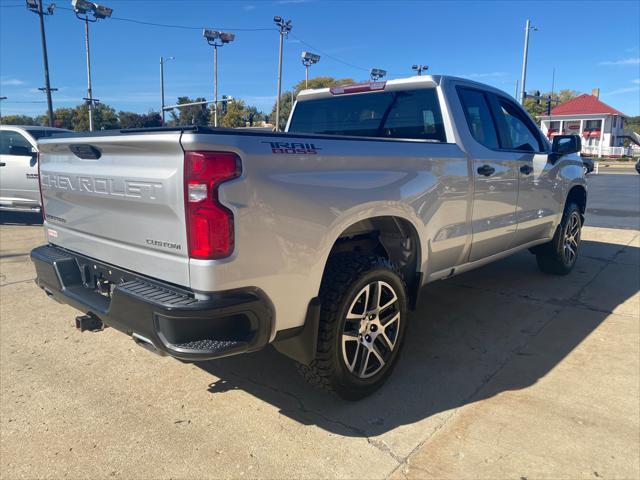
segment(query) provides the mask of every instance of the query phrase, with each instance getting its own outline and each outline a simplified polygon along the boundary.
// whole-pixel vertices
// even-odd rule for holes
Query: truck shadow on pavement
[[[583,240],[581,257],[573,272],[568,277],[554,277],[539,273],[534,257],[525,252],[461,276],[429,285],[422,291],[419,309],[411,315],[403,352],[397,367],[385,385],[372,396],[359,402],[345,402],[306,385],[296,371],[294,363],[270,347],[260,352],[197,364],[219,379],[209,385],[209,392],[218,395],[233,389],[241,389],[278,408],[281,413],[303,424],[314,425],[338,435],[370,437],[437,415],[449,416],[452,409],[509,391],[523,389],[534,384],[558,364],[614,310],[639,291],[640,248]],[[531,343],[539,334],[552,341]],[[509,365],[509,375],[501,371]]]

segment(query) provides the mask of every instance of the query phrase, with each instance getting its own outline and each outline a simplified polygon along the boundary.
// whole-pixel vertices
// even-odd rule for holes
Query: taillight
[[[43,222],[44,224],[45,218],[44,201],[42,188],[41,173],[41,157],[39,152],[38,151],[36,159],[38,170],[38,177],[39,189],[40,197],[41,213]]]
[[[227,257],[232,253],[234,246],[234,234],[233,215],[231,211],[218,202],[218,188],[221,183],[240,176],[241,172],[241,166],[240,159],[236,154],[227,152],[187,151],[185,155],[185,170],[184,174],[185,190],[185,208],[189,257],[199,259],[217,259]]]

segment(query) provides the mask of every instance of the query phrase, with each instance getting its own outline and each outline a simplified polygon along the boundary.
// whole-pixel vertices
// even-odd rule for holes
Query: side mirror
[[[13,145],[9,147],[9,155],[22,156],[27,156],[32,157],[36,155],[36,153],[34,152],[32,147],[21,146],[17,145]]]
[[[553,138],[552,147],[552,152],[559,156],[565,155],[573,153],[577,153],[581,151],[581,140],[580,136],[576,135],[558,135]]]

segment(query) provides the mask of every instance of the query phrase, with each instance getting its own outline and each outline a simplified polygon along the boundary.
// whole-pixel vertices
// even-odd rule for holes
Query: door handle
[[[480,167],[478,167],[477,172],[479,174],[487,177],[490,176],[494,173],[495,173],[495,168],[494,168],[489,165],[484,165]]]
[[[6,166],[6,162],[0,162],[0,167],[2,167]]]
[[[528,175],[533,172],[533,167],[527,164],[524,165],[520,167],[520,172],[526,175]]]

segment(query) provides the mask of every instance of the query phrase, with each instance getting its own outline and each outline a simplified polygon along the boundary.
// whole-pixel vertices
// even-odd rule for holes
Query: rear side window
[[[499,144],[495,126],[486,96],[481,91],[463,88],[459,88],[458,91],[468,125],[472,135],[478,142],[490,149],[499,149]]]
[[[17,132],[13,131],[5,130],[0,130],[0,154],[7,155],[11,155],[10,151],[11,147],[15,146],[26,147],[30,149],[33,147],[26,138],[21,134]]]
[[[446,142],[443,121],[435,89],[420,89],[418,90],[356,94],[304,101],[297,104],[289,127],[289,132],[395,138],[418,139]]]

